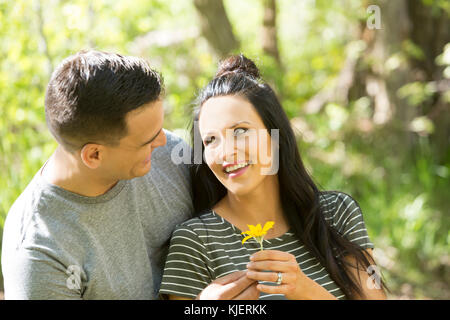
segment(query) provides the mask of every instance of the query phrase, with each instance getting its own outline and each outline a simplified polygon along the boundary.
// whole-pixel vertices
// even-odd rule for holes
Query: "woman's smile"
[[[244,174],[248,169],[250,167],[250,163],[248,162],[241,162],[243,163],[231,164],[226,164],[224,163],[223,167],[223,171],[227,177],[231,178],[235,178],[240,176]]]
[[[267,163],[261,161],[263,155],[268,155],[269,161],[267,165],[271,165],[271,141],[270,136],[261,118],[251,103],[239,96],[222,96],[209,99],[203,104],[199,122],[200,134],[204,144],[204,154],[206,162],[212,172],[230,193],[242,195],[247,194],[265,182],[267,175],[262,173]]]

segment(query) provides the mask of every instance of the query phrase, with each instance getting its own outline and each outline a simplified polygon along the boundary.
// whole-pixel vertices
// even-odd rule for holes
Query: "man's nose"
[[[167,140],[166,134],[165,134],[164,130],[161,130],[160,133],[154,141],[153,146],[153,148],[158,148],[156,147],[164,146],[166,144]]]

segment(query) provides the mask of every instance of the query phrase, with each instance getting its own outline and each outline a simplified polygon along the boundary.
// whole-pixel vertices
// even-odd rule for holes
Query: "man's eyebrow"
[[[155,140],[158,135],[159,135],[163,128],[161,128],[157,133],[156,135],[146,142],[141,145],[142,146],[144,146],[150,143],[154,140]]]

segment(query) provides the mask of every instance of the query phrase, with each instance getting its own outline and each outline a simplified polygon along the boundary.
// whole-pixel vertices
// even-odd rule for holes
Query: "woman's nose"
[[[232,137],[227,138],[225,137],[222,141],[224,142],[219,146],[221,150],[221,157],[222,162],[235,163],[238,161],[237,156],[238,152],[237,151],[237,147],[236,140]]]

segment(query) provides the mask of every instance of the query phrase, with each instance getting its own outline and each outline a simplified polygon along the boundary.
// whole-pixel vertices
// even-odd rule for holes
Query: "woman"
[[[242,55],[231,57],[222,62],[216,75],[199,96],[199,106],[194,115],[192,138],[201,137],[204,162],[192,165],[192,172],[195,208],[199,215],[177,227],[173,234],[160,292],[174,298],[194,298],[213,281],[238,270],[246,270],[246,277],[258,282],[257,288],[260,292],[260,299],[326,299],[385,298],[384,284],[379,277],[368,273],[375,265],[371,253],[373,246],[368,237],[361,211],[357,203],[348,195],[341,192],[320,192],[305,169],[299,154],[296,141],[288,119],[272,89],[260,79],[259,71],[253,62]],[[254,241],[242,242],[247,225],[263,224],[267,221],[273,221],[274,225],[267,233],[263,241],[264,250],[260,252],[260,245]]]

